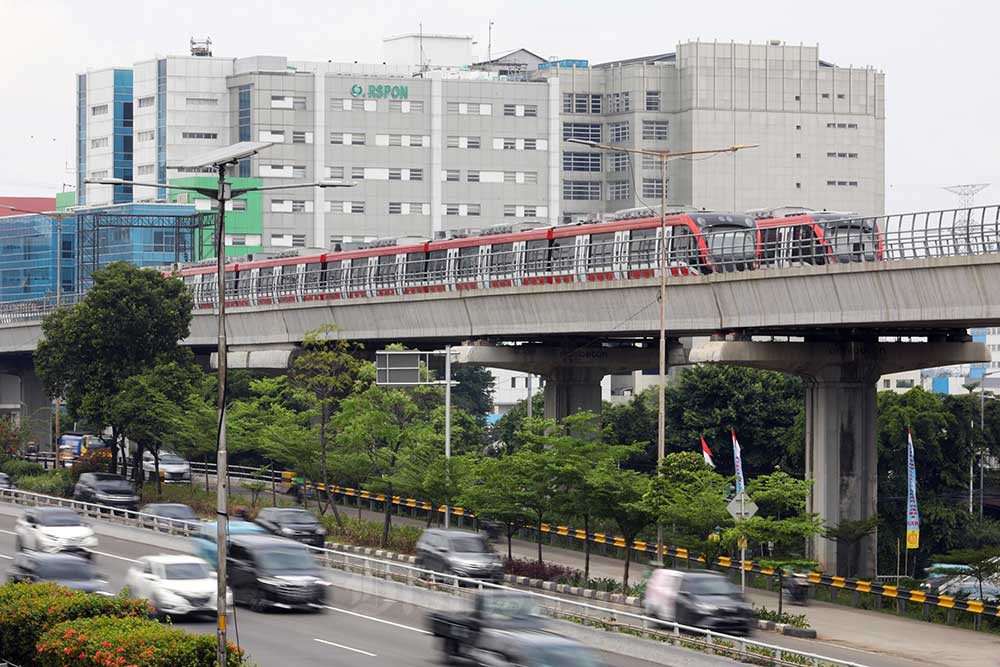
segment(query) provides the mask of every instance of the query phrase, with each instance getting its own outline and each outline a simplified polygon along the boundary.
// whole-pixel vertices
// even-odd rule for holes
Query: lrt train
[[[816,265],[835,263],[882,260],[884,256],[882,231],[875,218],[866,218],[854,213],[823,211],[819,212],[799,207],[785,207],[776,209],[762,209],[748,212],[756,219],[761,236],[760,260],[763,265],[786,263],[802,263]]]
[[[443,240],[412,242],[392,240],[377,241],[356,249],[339,249],[324,253],[235,261],[225,266],[226,304],[232,306],[253,306],[295,301],[334,300],[519,286],[642,279],[655,276],[665,250],[668,271],[672,276],[750,270],[787,261],[821,264],[841,257],[841,233],[862,244],[861,232],[844,230],[867,229],[873,251],[853,260],[875,259],[881,248],[877,224],[860,227],[859,217],[851,218],[853,226],[839,226],[844,214],[814,214],[758,219],[749,214],[699,211],[671,214],[666,217],[666,244],[661,248],[661,219],[644,210],[624,212],[607,221],[520,229],[503,225],[471,236],[457,236]],[[210,308],[216,302],[216,265],[212,262],[175,271],[193,293],[196,308]]]

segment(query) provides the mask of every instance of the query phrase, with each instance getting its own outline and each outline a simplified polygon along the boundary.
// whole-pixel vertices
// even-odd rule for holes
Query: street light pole
[[[980,386],[980,430],[984,445],[985,443],[985,401],[986,397],[984,384],[986,377],[993,375],[1000,374],[1000,369],[992,371],[984,372]],[[980,491],[979,514],[981,520],[984,514],[984,496],[985,492],[984,485],[984,452],[980,450],[979,459],[979,483]]]
[[[451,433],[451,384],[452,380],[451,371],[451,345],[445,345],[445,447],[446,469],[446,482],[450,482]],[[447,504],[445,507],[444,524],[445,529],[450,528],[450,508]]]
[[[667,358],[666,353],[666,286],[667,256],[666,193],[667,189],[666,164],[668,159],[695,155],[714,154],[729,152],[734,153],[743,149],[756,147],[756,144],[747,145],[738,144],[723,148],[672,152],[651,150],[604,144],[592,141],[572,138],[565,141],[606,151],[621,152],[656,157],[660,164],[661,196],[659,258],[659,359],[657,438],[657,469],[659,474],[665,455],[665,393]],[[662,562],[663,552],[663,525],[657,522],[657,539],[656,562]]]

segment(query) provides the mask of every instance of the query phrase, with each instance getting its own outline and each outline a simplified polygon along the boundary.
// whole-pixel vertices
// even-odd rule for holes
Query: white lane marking
[[[0,558],[8,559],[9,560],[13,560],[13,557],[1,554],[0,553]]]
[[[15,535],[17,534],[13,531],[4,530],[0,529],[0,533],[2,533],[10,535]]]
[[[410,626],[367,615],[352,611],[327,605],[318,605],[322,608],[350,615],[372,621],[428,635],[433,634],[423,629]]]
[[[137,563],[140,562],[136,559],[134,559],[104,552],[97,551],[93,551],[92,553],[112,558],[121,560],[132,563]]]
[[[377,657],[375,653],[373,653],[359,649],[340,644],[326,640],[317,638],[314,638],[314,641],[346,650],[362,654],[371,657]]]

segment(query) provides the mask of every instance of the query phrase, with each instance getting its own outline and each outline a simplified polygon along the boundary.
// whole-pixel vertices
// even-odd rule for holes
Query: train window
[[[351,259],[349,288],[356,291],[364,289],[366,285],[369,260],[368,256]]]
[[[428,253],[427,266],[427,279],[433,281],[442,281],[446,279],[447,265],[447,250],[436,250]]]
[[[614,246],[614,233],[607,233],[605,234],[597,234],[591,235],[590,240],[588,258],[588,268],[593,270],[610,268],[612,266]]]
[[[766,228],[761,230],[762,250],[764,259],[773,259],[779,256],[779,244],[778,240],[779,232],[778,228]]]
[[[336,292],[341,291],[344,287],[344,270],[342,260],[338,259],[328,264],[326,273],[327,285],[327,289],[332,292]]]
[[[490,268],[490,274],[493,276],[501,276],[510,274],[513,270],[514,266],[514,262],[513,243],[505,243],[491,245],[489,260]]]
[[[476,278],[478,271],[478,266],[479,246],[471,246],[467,247],[459,248],[458,255],[457,277],[461,278]]]
[[[270,293],[274,286],[274,267],[260,268],[258,287],[258,292],[263,293]]]
[[[195,282],[195,276],[191,275],[185,275],[182,280],[185,285],[190,288]]]
[[[650,229],[638,229],[632,230],[630,234],[629,251],[629,261],[630,267],[636,268],[645,266],[649,266],[656,260],[657,246],[657,229],[652,228]]]
[[[671,260],[693,264],[697,263],[697,246],[695,238],[689,229],[683,227],[679,227],[674,230],[672,246]]]
[[[425,269],[425,254],[421,252],[417,253],[410,253],[406,255],[405,272],[405,280],[407,284],[411,284],[416,283],[426,278]]]
[[[575,237],[554,239],[552,245],[551,258],[553,271],[571,271],[573,268],[573,264],[575,248]]]
[[[791,250],[791,255],[794,259],[810,263],[817,262],[822,263],[824,259],[818,249],[815,236],[812,229],[812,224],[807,223],[797,225],[793,228]]]
[[[216,301],[216,278],[214,274],[207,274],[203,276],[201,284],[201,297],[200,301],[204,303],[211,303]]]
[[[315,292],[321,287],[322,277],[322,263],[308,263],[305,268],[304,279],[304,291],[309,292]]]
[[[281,267],[281,273],[277,280],[280,294],[294,294],[296,290],[297,280],[297,267],[293,265],[286,265]]]
[[[376,282],[381,286],[394,284],[396,276],[396,255],[382,255],[378,257],[376,271]]]
[[[548,240],[543,239],[541,240],[526,241],[525,260],[525,270],[529,272],[544,272],[548,270],[548,264],[549,244]]]
[[[225,291],[227,299],[236,294],[236,274],[232,271],[225,271]]]

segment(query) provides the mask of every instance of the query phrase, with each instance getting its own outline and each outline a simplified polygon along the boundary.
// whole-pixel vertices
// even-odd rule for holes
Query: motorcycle
[[[782,590],[785,600],[793,604],[797,604],[802,606],[806,606],[808,602],[808,593],[810,585],[808,581],[797,575],[792,575],[782,581]]]

